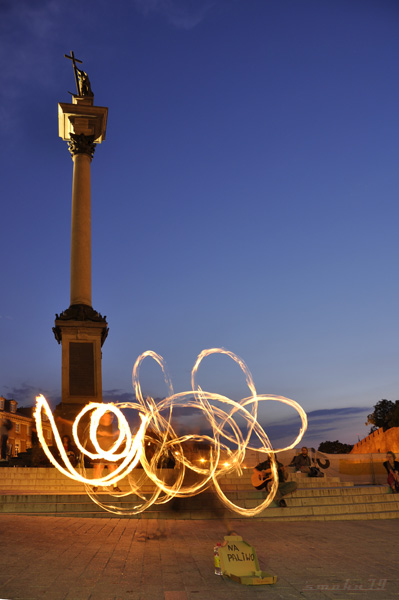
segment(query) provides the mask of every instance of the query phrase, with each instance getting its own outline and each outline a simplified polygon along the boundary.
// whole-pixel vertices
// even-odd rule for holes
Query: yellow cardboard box
[[[220,563],[222,574],[242,584],[249,585],[256,585],[273,584],[277,582],[277,577],[264,572],[259,569],[259,564],[255,549],[248,543],[244,541],[241,536],[236,535],[224,536],[224,542],[219,550]]]

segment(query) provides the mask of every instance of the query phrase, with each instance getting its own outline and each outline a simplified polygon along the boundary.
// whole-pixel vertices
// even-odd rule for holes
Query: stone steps
[[[32,514],[46,516],[99,517],[135,518],[184,519],[207,519],[222,518],[224,512],[219,507],[215,510],[210,509],[204,500],[201,507],[193,505],[190,500],[181,502],[179,511],[170,510],[167,505],[152,507],[143,513],[136,516],[126,515],[119,515],[105,511],[94,503],[86,496],[72,496],[62,497],[55,495],[51,497],[25,495],[0,497],[1,510],[2,514]],[[262,520],[302,520],[306,519],[319,520],[350,519],[399,518],[399,500],[392,495],[387,496],[382,502],[358,502],[351,504],[307,505],[309,506],[292,505],[292,500],[287,501],[288,508],[275,508],[269,507],[255,518]],[[131,508],[132,502],[120,502],[105,494],[100,499],[110,501],[116,508]],[[228,519],[241,518],[235,513],[226,513]],[[252,503],[245,500],[244,505],[250,509]]]
[[[12,492],[25,491],[42,493],[47,491],[53,493],[73,492],[80,493],[85,492],[84,485],[65,476],[54,468],[17,468],[1,469],[0,474],[0,492]],[[319,488],[324,488],[328,480],[329,487],[349,487],[354,485],[350,482],[340,482],[339,477],[330,477],[326,479],[310,479],[302,474],[290,474],[289,479],[297,481],[300,487]],[[219,480],[223,491],[253,490],[250,475],[246,474],[240,477],[224,477]],[[141,489],[146,493],[150,493],[154,488],[152,482],[145,477]],[[129,484],[126,479],[121,481],[120,487],[128,488]],[[134,482],[141,475],[142,470],[133,474]],[[92,469],[86,469],[87,478],[92,478]]]
[[[0,514],[31,514],[47,516],[137,518],[156,519],[207,519],[224,518],[232,519],[243,518],[238,514],[225,510],[214,493],[206,492],[192,498],[177,499],[165,504],[151,506],[149,510],[136,516],[114,514],[105,510],[92,501],[85,491],[85,486],[66,477],[54,469],[9,468],[0,470]],[[298,482],[298,488],[294,494],[286,498],[287,508],[280,508],[272,505],[255,518],[262,520],[303,520],[390,519],[399,517],[399,495],[392,494],[387,486],[368,485],[355,486],[350,482],[340,482],[338,477],[316,478],[312,479],[300,474],[290,474],[289,478]],[[220,485],[227,497],[241,507],[252,508],[258,505],[264,496],[262,492],[254,489],[250,483],[250,476],[247,472],[243,477],[228,476],[220,479]],[[100,488],[99,501],[112,503],[119,510],[129,509],[141,500],[132,495],[121,498],[113,496]],[[149,480],[140,490],[149,496],[154,487]],[[126,492],[129,488],[127,480],[123,480],[118,484]],[[91,477],[91,470],[87,469],[87,476]],[[133,475],[134,480],[141,473],[137,473]]]

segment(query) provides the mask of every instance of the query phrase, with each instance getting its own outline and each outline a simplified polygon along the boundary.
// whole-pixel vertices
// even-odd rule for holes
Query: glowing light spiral
[[[276,453],[294,448],[300,441],[307,427],[306,413],[298,403],[293,400],[280,396],[257,394],[251,373],[243,360],[233,353],[221,348],[215,348],[202,351],[192,369],[191,378],[192,391],[175,394],[163,358],[150,350],[139,356],[133,368],[132,381],[137,401],[113,404],[91,403],[85,406],[77,416],[73,424],[72,431],[74,442],[84,457],[115,463],[116,469],[97,479],[87,477],[83,462],[77,469],[72,465],[63,447],[62,441],[49,405],[43,396],[37,396],[35,416],[39,440],[50,462],[66,476],[84,484],[87,492],[94,501],[106,510],[119,514],[139,514],[154,504],[163,504],[175,497],[186,497],[196,495],[213,486],[225,507],[244,516],[255,516],[264,510],[274,498],[278,484]],[[237,505],[227,498],[220,485],[220,478],[233,471],[240,473],[247,449],[265,453],[271,457],[272,485],[264,501],[254,508],[247,509]],[[198,370],[203,359],[213,354],[224,354],[234,360],[243,372],[251,395],[237,402],[223,395],[203,391],[196,382]],[[257,420],[259,402],[278,401],[295,409],[300,416],[301,424],[298,434],[292,444],[283,448],[273,449],[266,433]],[[146,357],[152,358],[161,368],[168,391],[168,396],[160,401],[143,397],[139,379],[140,366]],[[197,412],[205,420],[212,435],[177,434],[173,425],[173,413],[182,408]],[[114,485],[126,476],[130,490],[114,495],[121,496],[135,495],[134,506],[127,508],[104,502],[92,491],[90,486]],[[117,418],[119,434],[109,450],[103,450],[98,440],[98,429],[102,416],[109,411]],[[206,461],[207,466],[195,464],[184,452],[184,446],[198,442],[207,444],[209,455]],[[53,456],[43,435],[42,420],[43,412],[48,417],[62,464]],[[123,409],[129,409],[138,413],[140,424],[134,436],[124,414]],[[90,416],[87,432],[94,452],[88,449],[87,439],[81,441],[78,430],[84,416]],[[163,457],[172,455],[176,465],[174,470],[157,468]],[[239,427],[236,421],[237,416],[247,425]],[[148,458],[146,450],[150,444],[153,454]],[[228,455],[228,461],[222,462],[222,454]],[[150,481],[152,490],[148,498],[148,486]],[[187,483],[190,475],[196,482]],[[135,469],[140,461],[142,469]]]

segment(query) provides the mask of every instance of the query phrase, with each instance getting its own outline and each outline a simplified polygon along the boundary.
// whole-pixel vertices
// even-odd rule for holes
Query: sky
[[[96,105],[109,107],[106,140],[97,147],[92,164],[92,307],[107,318],[110,330],[103,348],[103,391],[106,402],[132,399],[131,367],[142,352],[150,349],[164,356],[176,392],[190,390],[190,372],[200,351],[221,346],[242,357],[252,373],[258,393],[285,396],[298,402],[308,414],[310,424],[303,442],[312,447],[328,439],[352,444],[367,435],[366,418],[380,399],[398,399],[398,253],[399,3],[395,0],[67,0],[0,0],[0,73],[1,199],[0,395],[18,400],[20,406],[33,404],[36,394],[43,393],[53,406],[61,399],[61,350],[52,333],[55,315],[69,307],[70,233],[72,161],[66,144],[58,135],[58,102],[68,102],[75,82],[71,62],[64,58],[72,49],[90,78]],[[202,388],[238,400],[249,395],[242,372],[224,355],[206,358],[197,378]],[[295,412],[274,406],[262,409],[258,418],[275,444],[292,441],[300,424]],[[140,372],[144,392],[162,398],[166,393],[160,371],[147,361]]]

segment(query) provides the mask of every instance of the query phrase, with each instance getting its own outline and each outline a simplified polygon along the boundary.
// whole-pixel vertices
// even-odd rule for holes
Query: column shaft
[[[81,304],[91,306],[91,216],[91,158],[88,154],[82,153],[76,153],[73,157],[74,166],[73,171],[72,202],[71,245],[71,268],[70,301],[70,305]]]

